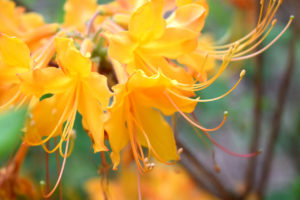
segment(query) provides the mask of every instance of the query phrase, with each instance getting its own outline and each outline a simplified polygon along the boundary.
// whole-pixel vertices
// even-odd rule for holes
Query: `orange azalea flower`
[[[83,117],[83,125],[89,132],[94,144],[94,152],[107,150],[104,144],[103,119],[103,111],[108,105],[111,94],[106,84],[106,77],[91,71],[91,62],[88,57],[83,56],[74,46],[72,39],[64,38],[56,38],[57,61],[61,69],[50,67],[42,69],[37,69],[32,72],[19,75],[23,83],[22,90],[27,94],[33,94],[39,97],[49,93],[54,94],[52,97],[42,100],[33,111],[33,116],[27,127],[26,138],[28,143],[32,145],[39,145],[44,143],[58,133],[66,120],[66,123],[61,134],[61,141],[50,153],[61,147],[62,142],[66,140],[70,137],[77,110]],[[53,119],[50,121],[44,121],[41,119],[47,119],[49,114],[47,111],[51,112]],[[46,135],[46,139],[41,137]]]
[[[46,67],[54,54],[54,38],[50,39],[46,45],[35,51],[31,54],[31,53],[28,47],[22,40],[15,37],[10,37],[4,34],[0,34],[0,110],[4,110],[13,105],[18,105],[17,108],[25,104],[28,104],[29,102],[33,103],[37,100],[30,95],[28,96],[23,93],[20,89],[22,83],[20,81],[17,75],[20,74],[32,71],[33,67],[35,69]],[[60,31],[57,35],[61,35]]]
[[[158,0],[154,0],[144,4],[140,7],[132,14],[127,31],[120,31],[116,33],[107,33],[106,35],[109,40],[109,54],[112,58],[125,65],[128,72],[130,74],[137,69],[142,69],[148,76],[156,73],[158,69],[171,78],[181,81],[186,82],[185,70],[181,67],[177,67],[170,63],[168,59],[175,59],[178,57],[195,49],[197,45],[198,32],[192,30],[192,27],[203,25],[204,18],[200,17],[205,15],[204,8],[197,4],[181,7],[170,18],[166,20],[163,17],[163,1]],[[202,12],[191,14],[187,17],[183,17],[188,11],[194,9]]]
[[[180,93],[180,90],[177,89],[172,81],[161,74],[159,74],[149,77],[147,77],[143,71],[138,70],[131,76],[126,84],[120,84],[113,87],[115,94],[114,102],[109,111],[105,125],[105,129],[108,134],[109,140],[112,150],[111,157],[114,164],[114,170],[118,166],[120,159],[119,152],[130,142],[133,153],[139,169],[142,173],[148,170],[147,162],[142,150],[142,146],[148,148],[149,154],[153,156],[160,161],[166,163],[169,161],[175,161],[179,159],[174,138],[172,129],[168,123],[163,117],[159,111],[166,115],[171,115],[178,111],[170,104],[168,98],[162,94],[166,91],[183,112],[192,112],[197,103],[186,99],[182,99],[167,91],[168,88],[173,91]]]
[[[22,39],[32,50],[38,48],[41,39],[51,36],[56,33],[60,25],[56,24],[45,24],[42,16],[36,13],[24,13],[25,9],[22,7],[16,7],[14,1],[4,0],[0,0],[0,32],[11,36],[15,36]]]

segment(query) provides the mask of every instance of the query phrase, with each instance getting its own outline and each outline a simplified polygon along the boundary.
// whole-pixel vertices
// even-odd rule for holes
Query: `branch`
[[[200,187],[217,196],[218,196],[223,199],[235,199],[233,195],[229,192],[227,190],[224,186],[224,184],[209,170],[203,165],[199,159],[196,159],[195,155],[190,151],[188,147],[181,142],[179,138],[176,138],[176,143],[177,141],[178,146],[183,147],[183,151],[181,155],[181,157],[182,157],[180,161],[183,166],[187,169],[194,179],[200,186]],[[208,184],[208,182],[211,183],[211,188]],[[200,174],[204,175],[203,179]]]
[[[272,128],[268,140],[267,148],[266,149],[265,158],[263,162],[261,176],[257,188],[256,187],[258,197],[261,198],[265,193],[266,188],[268,183],[274,156],[274,148],[279,135],[279,131],[281,126],[282,117],[286,102],[286,99],[292,76],[295,65],[295,53],[296,49],[295,45],[297,37],[297,27],[294,23],[293,30],[293,34],[290,43],[289,55],[289,59],[283,77],[279,90],[277,98],[277,105],[271,123]]]

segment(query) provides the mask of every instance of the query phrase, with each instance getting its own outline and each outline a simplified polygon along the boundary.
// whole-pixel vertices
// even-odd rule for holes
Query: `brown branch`
[[[192,176],[194,180],[198,183],[200,187],[217,196],[224,200],[227,199],[235,199],[234,195],[233,195],[229,192],[227,190],[224,186],[224,184],[209,170],[202,164],[200,160],[196,158],[194,154],[190,151],[188,147],[181,142],[179,138],[176,138],[176,141],[179,147],[183,147],[183,151],[181,155],[181,161],[180,159],[181,164],[185,167]],[[212,187],[208,186],[208,182],[210,183]],[[201,173],[204,177],[203,179],[200,175]]]
[[[261,134],[262,111],[262,107],[263,85],[263,55],[260,55],[256,57],[255,64],[255,68],[256,68],[254,84],[255,88],[254,95],[254,100],[253,123],[253,134],[250,145],[249,146],[249,152],[253,152],[257,151]],[[257,161],[257,157],[252,157],[254,158],[250,158],[248,164],[247,168],[245,172],[245,189],[244,196],[248,196],[246,195],[252,190],[253,184],[255,180],[256,169]]]
[[[262,198],[265,193],[269,179],[270,174],[273,160],[274,156],[274,148],[279,135],[279,131],[281,126],[282,117],[286,102],[286,99],[292,76],[295,65],[295,55],[296,47],[295,45],[297,37],[297,28],[294,23],[293,30],[293,34],[290,43],[289,55],[289,59],[283,77],[279,90],[277,98],[277,105],[271,123],[271,131],[269,136],[264,159],[263,161],[262,170],[259,182],[256,189],[258,197]]]

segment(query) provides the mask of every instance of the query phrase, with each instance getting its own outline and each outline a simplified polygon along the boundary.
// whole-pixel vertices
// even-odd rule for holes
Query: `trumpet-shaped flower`
[[[170,115],[178,111],[170,103],[167,97],[163,95],[167,88],[174,91],[179,92],[172,81],[160,73],[149,78],[142,70],[137,71],[131,76],[126,84],[120,84],[113,87],[115,94],[114,102],[109,111],[107,120],[105,124],[105,129],[108,134],[109,140],[112,150],[111,156],[115,169],[119,163],[120,159],[119,153],[129,141],[138,166],[141,172],[147,171],[147,164],[142,150],[142,146],[148,149],[150,154],[160,161],[166,163],[171,160],[175,161],[179,159],[174,138],[172,129],[161,113],[168,115]],[[184,112],[192,112],[196,104],[195,102],[179,98],[175,94],[169,93],[171,97]]]
[[[189,5],[179,8],[169,19],[165,20],[163,10],[164,2],[160,0],[154,0],[147,2],[137,9],[131,16],[128,27],[128,31],[122,31],[113,34],[109,33],[106,34],[109,40],[109,54],[112,58],[125,65],[129,74],[130,74],[137,69],[142,69],[148,75],[155,74],[159,69],[165,74],[176,80],[182,81],[182,77],[184,77],[186,73],[184,69],[170,64],[169,59],[174,59],[195,49],[197,45],[198,30],[195,31],[191,28],[198,26],[203,26],[205,13],[204,8],[197,4]],[[191,15],[185,16],[189,11],[191,11]],[[199,13],[195,12],[198,8]]]
[[[23,81],[22,89],[24,93],[36,95],[38,97],[49,93],[54,95],[50,98],[42,100],[36,109],[33,113],[33,117],[29,123],[33,128],[29,125],[26,138],[34,138],[34,140],[28,140],[28,144],[36,145],[43,144],[51,138],[57,135],[57,130],[60,134],[64,121],[66,123],[61,134],[61,141],[52,151],[60,147],[63,141],[69,138],[74,122],[77,110],[82,116],[83,126],[87,129],[94,144],[93,146],[95,152],[108,150],[104,144],[103,117],[103,111],[108,105],[111,94],[107,86],[105,77],[95,72],[91,72],[91,62],[88,57],[83,56],[74,46],[72,39],[56,37],[57,62],[61,68],[50,67],[36,70],[30,73],[21,74],[19,78]],[[49,113],[46,111],[50,112],[53,118],[47,123],[44,121]],[[39,135],[35,136],[38,131],[45,131],[47,134]],[[43,135],[47,138],[42,138]]]

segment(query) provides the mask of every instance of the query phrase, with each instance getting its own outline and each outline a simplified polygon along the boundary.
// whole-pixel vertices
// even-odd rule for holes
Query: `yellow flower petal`
[[[104,116],[102,108],[100,104],[96,99],[91,96],[91,94],[82,87],[81,90],[79,98],[79,103],[78,110],[79,112],[82,116],[82,123],[85,129],[87,129],[90,137],[92,138],[93,144],[93,148],[95,153],[101,151],[106,151],[108,150],[104,143]]]
[[[20,23],[19,16],[15,9],[15,4],[13,1],[1,0],[0,1],[0,28],[1,32],[12,36],[21,36],[21,33],[19,29]]]
[[[159,73],[150,77],[146,76],[143,72],[139,70],[129,79],[128,86],[129,90],[133,92],[134,98],[138,100],[135,101],[141,102],[142,105],[157,108],[166,115],[171,115],[178,111],[171,103],[165,94],[168,88],[169,89],[182,95],[184,94],[180,91],[176,90],[171,80]],[[196,102],[186,99],[180,98],[173,94],[168,92],[168,94],[172,99],[181,111],[188,113],[192,112],[195,108]]]
[[[67,26],[75,27],[81,31],[84,29],[86,23],[93,15],[96,12],[97,8],[97,0],[85,0],[84,2],[80,0],[67,0],[67,1],[64,6],[65,14],[64,20],[64,24]]]
[[[187,5],[192,3],[196,3],[204,7],[208,14],[209,8],[208,4],[206,0],[176,0],[176,5],[179,7]]]
[[[125,32],[120,32],[115,34],[109,35],[108,34],[109,42],[109,49],[108,51],[110,56],[121,63],[128,63],[132,61],[134,56],[134,51],[136,48],[138,44],[133,41],[130,36],[129,33],[124,31]]]
[[[28,13],[24,13],[21,17],[23,27],[27,30],[29,30],[43,26],[45,23],[43,18],[40,14],[32,12]]]
[[[179,28],[167,28],[163,36],[157,40],[147,44],[142,47],[141,50],[144,54],[149,54],[153,56],[163,56],[174,59],[183,54],[193,51],[197,46],[197,37],[198,37],[196,33],[187,29]]]
[[[10,66],[15,67],[30,69],[31,65],[30,51],[26,44],[21,40],[17,38],[8,36],[0,33],[0,58],[5,64]]]
[[[22,82],[21,87],[22,92],[29,95],[34,95],[39,97],[45,94],[49,93],[56,94],[65,92],[67,89],[71,88],[73,84],[72,80],[65,75],[60,69],[52,67],[47,67],[49,68],[37,69],[27,73],[19,74],[19,77]]]
[[[124,88],[124,85],[118,85],[114,87],[114,89],[116,96],[113,107],[109,110],[108,116],[106,121],[105,124],[105,129],[107,133],[109,138],[109,142],[112,149],[112,152],[111,157],[114,164],[114,165],[115,170],[120,161],[120,156],[119,154],[121,150],[122,149],[128,144],[129,140],[128,130],[126,124],[126,117],[127,115],[126,110],[128,110],[128,104],[127,99]]]
[[[135,11],[131,17],[129,24],[129,31],[131,36],[136,40],[142,42],[149,40],[157,39],[161,37],[165,30],[166,23],[163,17],[162,11],[163,7],[163,1],[161,0],[153,0],[149,2],[140,7]]]
[[[195,76],[197,76],[203,81],[205,81],[207,73],[208,73],[215,69],[216,67],[216,62],[215,58],[211,57],[212,56],[205,57],[205,54],[202,52],[209,50],[209,51],[213,51],[214,50],[212,47],[213,42],[213,38],[211,36],[207,35],[202,35],[199,39],[197,49],[191,53],[185,54],[177,58],[178,62],[187,66],[191,69],[195,71]]]
[[[65,103],[71,100],[73,96],[71,95],[70,90],[65,93],[69,95],[62,94],[53,96],[45,99],[37,103],[31,111],[30,110],[31,116],[29,120],[28,118],[25,134],[25,140],[30,144],[34,144],[40,142],[43,138],[48,136],[52,133],[56,126],[58,126],[58,128],[53,135],[53,137],[57,136],[62,132],[63,122],[59,126],[58,123],[62,114],[66,108]],[[62,119],[65,121],[67,117],[66,116]],[[67,113],[70,111],[68,109]]]
[[[206,13],[206,11],[204,7],[198,4],[192,3],[194,4],[188,4],[184,6],[180,7],[169,17],[167,21],[168,23],[168,27],[178,27],[187,28],[198,33],[201,31],[205,23]]]
[[[174,137],[173,132],[170,126],[159,112],[153,109],[148,107],[140,106],[140,103],[136,102],[134,105],[138,116],[138,120],[139,120],[145,132],[152,147],[158,155],[159,157],[152,153],[157,159],[161,159],[165,162],[173,160],[178,160],[179,158]],[[138,137],[138,141],[145,147],[147,147],[147,143],[145,138],[143,134],[139,131]]]
[[[90,75],[92,66],[91,62],[89,58],[82,55],[79,50],[78,51],[74,45],[73,40],[68,38],[61,38],[59,37],[55,39],[55,44],[57,52],[57,60],[59,64],[63,71],[71,76],[78,77],[86,77]]]
[[[168,62],[165,58],[156,56],[147,56],[143,57],[145,61],[146,62],[143,62],[139,65],[136,66],[146,65],[144,64],[147,63],[148,65],[152,65],[155,69],[159,70],[164,74],[168,76],[168,78],[176,80],[179,82],[184,83],[193,83],[193,80],[191,76],[187,73],[183,67],[180,67]],[[150,74],[146,73],[149,75],[152,75]]]
[[[104,76],[94,72],[92,72],[90,76],[86,79],[85,79],[83,83],[84,85],[83,87],[88,91],[90,95],[101,103],[102,107],[104,108],[108,107],[110,99],[112,95],[107,85],[107,78]]]

